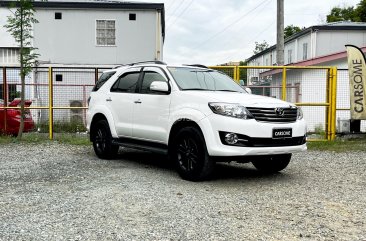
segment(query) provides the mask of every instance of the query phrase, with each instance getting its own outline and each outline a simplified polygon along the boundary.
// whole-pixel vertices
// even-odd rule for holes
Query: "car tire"
[[[213,172],[215,165],[215,161],[211,160],[208,154],[203,134],[198,128],[194,127],[184,127],[177,133],[173,141],[170,153],[176,167],[176,169],[179,174],[183,179],[191,181],[201,181],[209,178]]]
[[[288,165],[291,159],[292,154],[283,154],[279,155],[267,156],[262,159],[252,161],[252,163],[258,171],[269,174],[278,172],[286,168]]]
[[[115,157],[117,155],[119,147],[118,145],[113,145],[112,142],[112,137],[109,126],[108,122],[105,120],[99,120],[94,126],[93,130],[91,132],[92,134],[93,146],[95,153],[99,158],[104,159],[111,159]]]

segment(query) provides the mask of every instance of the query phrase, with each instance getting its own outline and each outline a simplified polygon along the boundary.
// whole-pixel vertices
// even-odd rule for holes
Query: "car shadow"
[[[251,163],[245,163],[229,162],[231,163],[223,162],[217,162],[214,172],[211,177],[208,181],[229,180],[275,180],[284,180],[291,179],[291,175],[285,171],[277,173],[272,174],[268,174],[257,171],[252,165]],[[165,155],[142,151],[125,148],[121,148],[117,157],[112,161],[120,163],[123,162],[127,162],[133,165],[137,165],[146,168],[160,169],[171,172],[175,173],[175,169],[174,165],[170,159]]]

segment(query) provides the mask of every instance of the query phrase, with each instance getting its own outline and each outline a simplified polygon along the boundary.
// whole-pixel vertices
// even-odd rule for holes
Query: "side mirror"
[[[153,81],[150,85],[150,90],[153,91],[165,93],[169,93],[169,87],[167,82],[163,81]]]
[[[245,91],[246,91],[250,94],[252,94],[252,90],[248,87],[245,87]]]

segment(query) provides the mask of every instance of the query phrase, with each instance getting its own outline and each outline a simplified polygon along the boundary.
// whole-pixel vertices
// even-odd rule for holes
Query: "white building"
[[[152,3],[105,1],[71,2],[47,1],[48,2],[37,1],[33,3],[36,10],[35,17],[40,23],[34,24],[33,38],[33,47],[39,48],[36,52],[40,54],[39,60],[40,64],[94,65],[113,65],[146,60],[163,60],[163,44],[165,33],[164,4]],[[12,65],[17,63],[16,57],[19,53],[17,44],[4,27],[8,15],[10,15],[9,4],[13,1],[0,1],[0,65]]]
[[[163,46],[165,34],[165,23],[164,4],[160,3],[125,2],[103,0],[70,2],[54,1],[50,0],[45,2],[41,1],[32,2],[36,10],[35,17],[39,22],[34,24],[32,46],[37,48],[36,53],[41,54],[38,58],[38,67],[27,80],[26,98],[34,100],[32,106],[48,106],[48,69],[43,67],[63,67],[64,69],[54,69],[54,106],[86,106],[88,96],[95,82],[95,69],[80,69],[88,67],[98,68],[109,67],[127,63],[150,60],[163,60]],[[17,43],[4,27],[8,15],[13,14],[9,8],[11,1],[0,1],[0,67],[18,66],[19,49]],[[17,70],[13,69],[7,69],[7,82],[8,92],[20,91],[20,82]],[[78,115],[84,119],[84,111],[55,110],[55,119],[61,121],[67,121]],[[34,119],[43,121],[48,119],[48,110],[36,110],[32,111]],[[2,69],[0,69],[0,99],[2,99],[3,78]]]
[[[285,65],[292,66],[336,66],[338,70],[337,99],[337,109],[344,109],[349,108],[349,86],[347,58],[345,45],[349,44],[356,45],[366,52],[366,23],[346,22],[337,22],[320,25],[310,27],[286,39],[285,38],[284,59]],[[326,83],[327,74],[326,70],[287,70],[287,100],[293,102],[302,102],[325,103]],[[269,69],[261,70],[248,70],[248,85],[255,85],[263,83],[267,83],[271,86],[281,86],[282,76],[282,71],[272,71]],[[308,122],[310,132],[317,128],[324,128],[325,118],[325,107],[303,107],[305,117]],[[275,45],[247,59],[249,66],[267,66],[276,65],[276,45]],[[337,119],[350,119],[350,111],[340,110],[337,113]],[[269,92],[270,96],[281,98],[281,93],[280,88],[271,88]],[[362,121],[361,126],[362,131],[366,129],[365,121]]]

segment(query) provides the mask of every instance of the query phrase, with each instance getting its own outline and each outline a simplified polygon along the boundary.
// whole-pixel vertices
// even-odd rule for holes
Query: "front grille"
[[[282,123],[285,122],[295,122],[297,118],[297,109],[296,107],[288,108],[264,108],[250,107],[246,107],[248,111],[252,114],[257,121]]]

